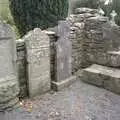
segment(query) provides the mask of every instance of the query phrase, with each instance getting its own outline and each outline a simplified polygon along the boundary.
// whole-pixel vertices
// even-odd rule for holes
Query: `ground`
[[[44,95],[36,97],[33,99],[27,101],[31,101],[33,106],[32,111],[30,109],[28,113],[23,107],[15,109],[14,111],[8,112],[0,113],[0,120],[120,120],[120,96],[103,89],[99,88],[86,84],[79,80],[68,88],[65,89],[59,92],[50,92]]]

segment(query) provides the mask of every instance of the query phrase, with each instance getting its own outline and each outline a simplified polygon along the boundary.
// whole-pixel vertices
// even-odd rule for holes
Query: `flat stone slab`
[[[96,9],[84,8],[77,8],[75,11],[76,15],[77,14],[90,13],[97,13],[97,10]]]
[[[82,76],[82,80],[86,82],[97,86],[102,87],[115,93],[120,94],[120,69],[113,68],[100,65],[95,64],[91,66],[90,67],[83,70]]]
[[[52,89],[56,91],[59,91],[63,89],[64,88],[68,87],[74,83],[77,79],[77,77],[76,76],[72,76],[63,81],[58,82],[52,81],[51,86],[52,84]]]

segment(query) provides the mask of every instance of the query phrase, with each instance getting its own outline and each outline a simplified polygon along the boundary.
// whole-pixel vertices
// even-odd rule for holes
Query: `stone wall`
[[[114,64],[117,64],[113,58],[110,58],[110,51],[119,51],[120,47],[120,39],[119,41],[120,35],[120,27],[114,24],[106,17],[99,15],[96,9],[82,8],[77,8],[75,12],[77,14],[74,14],[67,18],[68,22],[72,23],[71,24],[71,33],[70,31],[71,36],[70,38],[72,42],[72,49],[73,55],[72,53],[73,60],[72,64],[73,68],[73,73],[77,72],[80,69],[85,68],[93,64],[93,63],[101,65],[112,66],[113,66],[113,62],[111,61],[114,61]]]
[[[96,9],[83,8],[79,8],[75,10],[76,14],[72,15],[68,18],[68,20],[71,24],[71,37],[73,49],[72,48],[73,54],[73,64],[72,62],[73,69],[73,73],[77,72],[79,69],[87,67],[92,64],[93,60],[95,60],[96,55],[104,55],[100,53],[104,53],[104,49],[107,47],[104,45],[103,32],[103,26],[106,22],[107,24],[108,19],[107,17],[99,16]]]
[[[72,52],[73,61],[72,63],[73,73],[77,72],[80,69],[86,67],[89,63],[87,59],[88,59],[87,54],[85,54],[87,49],[85,49],[85,42],[87,42],[85,34],[86,33],[85,28],[86,23],[85,25],[85,23],[88,18],[96,16],[97,11],[95,10],[94,10],[87,8],[80,8],[76,9],[76,14],[74,14],[69,17],[68,18],[67,20],[69,21],[71,25],[71,29],[70,38],[72,42],[72,48],[73,46],[72,50],[73,54]],[[86,44],[86,45],[90,45],[88,44],[90,43]]]
[[[120,44],[120,27],[115,24],[114,21],[111,21],[106,17],[99,15],[96,10],[91,9],[87,8],[80,8],[76,9],[76,14],[69,17],[68,19],[71,23],[71,39],[73,47],[73,73],[77,72],[79,74],[77,74],[83,81],[96,86],[104,88],[110,91],[115,93],[120,94]],[[79,71],[80,68],[80,73]]]

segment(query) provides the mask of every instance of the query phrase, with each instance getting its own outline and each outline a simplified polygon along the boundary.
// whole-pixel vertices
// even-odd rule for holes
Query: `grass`
[[[5,23],[9,24],[13,30],[14,31],[15,31],[17,38],[18,39],[19,39],[19,35],[20,36],[14,22],[10,11],[9,8],[9,2],[8,1],[10,0],[0,0],[0,19]]]
[[[10,13],[9,9],[9,5],[8,0],[0,0],[0,15],[2,20],[6,20],[8,17]]]

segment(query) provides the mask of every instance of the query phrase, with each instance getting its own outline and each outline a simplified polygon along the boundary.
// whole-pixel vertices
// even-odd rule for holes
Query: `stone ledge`
[[[86,82],[86,83],[93,84],[93,85],[101,87],[106,89],[110,91],[115,93],[120,94],[120,69],[113,68],[100,65],[95,64],[89,67],[90,68],[83,69],[82,78],[82,80]]]
[[[75,10],[75,14],[79,14],[88,13],[94,14],[97,13],[97,9],[92,9],[84,7],[80,8],[78,8]]]
[[[51,86],[53,90],[58,91],[62,90],[62,89],[67,87],[74,83],[76,80],[77,82],[77,77],[75,76],[71,76],[71,77],[65,80],[60,82],[56,82],[52,81]]]

